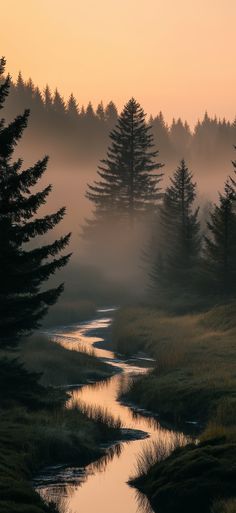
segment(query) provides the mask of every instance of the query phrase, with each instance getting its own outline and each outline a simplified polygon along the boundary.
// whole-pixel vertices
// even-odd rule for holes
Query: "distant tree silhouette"
[[[172,157],[172,151],[169,131],[168,126],[166,123],[162,112],[160,112],[157,116],[153,118],[152,115],[150,119],[150,124],[152,128],[154,139],[155,144],[158,145],[162,158],[165,160],[169,157],[169,158]]]
[[[52,94],[50,89],[48,85],[47,84],[44,90],[44,102],[45,110],[48,112],[50,112],[52,108],[53,102]]]
[[[90,122],[94,120],[95,118],[95,113],[91,102],[89,102],[86,109],[85,114],[85,116],[86,120]]]
[[[105,118],[108,123],[110,126],[114,126],[117,121],[118,114],[117,109],[114,103],[115,102],[110,101],[107,106],[105,110]]]
[[[77,116],[75,106],[76,101],[74,97],[68,111],[68,104],[72,99],[65,103],[59,91],[54,99],[47,85],[43,93],[38,89],[31,80],[25,81],[20,73],[16,82],[11,82],[10,95],[5,107],[5,117],[7,121],[16,116],[18,112],[29,107],[31,111],[30,130],[26,135],[22,145],[24,149],[37,145],[37,151],[44,151],[47,147],[47,152],[52,153],[53,158],[61,162],[64,156],[73,155],[79,165],[87,162],[93,165],[106,150],[109,133],[115,126],[118,115],[116,105],[111,101],[104,108],[101,101],[97,107],[93,108],[90,101],[85,109],[81,108]],[[162,113],[160,111],[157,116],[151,117],[150,122],[155,143],[159,150],[161,160],[166,162],[168,167],[174,167],[184,154],[186,159],[199,170],[199,174],[214,173],[224,164],[226,158],[231,158],[231,149],[236,137],[236,125],[224,119],[212,118],[207,112],[191,132],[187,123],[183,122],[180,118],[169,127]]]
[[[71,92],[71,94],[68,101],[67,108],[67,113],[71,120],[76,121],[78,120],[78,116],[79,112],[78,105],[75,98],[73,94]]]
[[[155,210],[157,202],[160,198],[160,189],[159,187],[162,174],[154,174],[153,171],[161,169],[162,165],[155,160],[158,154],[153,148],[153,137],[150,131],[151,127],[146,124],[144,111],[133,97],[125,106],[121,114],[118,118],[116,127],[111,131],[110,136],[111,143],[108,149],[107,158],[103,160],[98,168],[98,176],[100,180],[89,186],[87,193],[87,197],[95,206],[95,224],[105,217],[115,216],[119,219],[125,218],[133,221],[141,218],[143,214]]]
[[[185,153],[186,155],[186,150],[189,149],[191,142],[191,133],[189,125],[185,122],[184,124],[180,118],[179,118],[176,122],[174,118],[170,129],[170,139],[173,146],[176,151],[177,152],[181,154]]]
[[[229,177],[225,183],[224,192],[219,194],[219,204],[215,206],[210,214],[210,218],[207,223],[208,233],[205,237],[204,259],[208,288],[208,292],[214,293],[224,297],[228,295],[236,293],[236,183],[234,179]],[[234,161],[233,165],[236,170],[236,161]]]
[[[37,236],[45,234],[61,221],[65,213],[65,208],[61,209],[55,213],[41,218],[34,218],[40,206],[44,204],[51,189],[51,185],[38,192],[32,193],[31,188],[36,185],[46,169],[48,158],[44,158],[28,169],[22,170],[22,159],[12,161],[13,151],[27,125],[29,112],[27,109],[23,114],[18,116],[8,126],[2,119],[0,127],[0,263],[0,348],[16,346],[20,335],[37,327],[41,318],[46,314],[48,307],[56,302],[63,289],[63,285],[48,290],[40,289],[45,281],[53,274],[67,263],[70,255],[56,257],[69,243],[70,233],[50,244],[39,246],[34,249],[24,245],[32,241]],[[0,108],[2,108],[8,94],[10,85],[9,76],[0,87]],[[0,74],[3,75],[6,60],[0,59]]]
[[[57,114],[62,116],[65,115],[66,111],[65,105],[64,101],[59,92],[58,89],[56,89],[54,94],[53,103],[53,109]]]
[[[105,120],[105,113],[103,103],[102,101],[100,104],[99,102],[96,112],[96,114],[100,121],[104,122]]]
[[[183,159],[171,179],[171,184],[167,188],[165,192],[159,215],[160,221],[159,228],[157,225],[158,236],[154,241],[154,247],[151,246],[149,250],[149,260],[151,264],[150,279],[151,277],[151,288],[154,294],[159,294],[162,289],[170,295],[176,293],[181,289],[186,293],[190,291],[195,278],[195,274],[199,256],[200,248],[200,225],[198,219],[198,208],[194,208],[193,205],[196,195],[196,185],[193,181],[193,177],[186,165]]]

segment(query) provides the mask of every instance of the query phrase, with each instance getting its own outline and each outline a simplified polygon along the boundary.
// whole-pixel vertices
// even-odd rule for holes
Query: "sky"
[[[236,79],[235,48],[236,0],[8,0],[1,5],[1,25],[0,42],[1,54],[7,58],[7,69],[15,80],[20,69],[25,79],[31,78],[41,89],[48,83],[53,90],[57,86],[66,100],[73,91],[80,106],[91,101],[95,107],[102,99],[105,104],[112,99],[120,109],[132,95],[141,103],[147,113],[156,115],[161,109],[168,122],[180,116],[192,125],[208,111],[211,115],[233,119],[236,114]]]

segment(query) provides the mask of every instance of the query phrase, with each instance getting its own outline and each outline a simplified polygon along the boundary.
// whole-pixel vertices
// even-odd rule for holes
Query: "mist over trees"
[[[172,275],[178,291],[177,282],[183,272],[184,280],[188,289],[196,281],[210,283],[213,279],[212,266],[217,265],[213,262],[214,220],[211,215],[216,215],[218,206],[211,209],[211,200],[216,201],[217,190],[221,190],[222,185],[228,173],[227,163],[232,159],[234,144],[236,140],[236,122],[211,118],[208,114],[191,129],[186,121],[175,118],[169,126],[166,122],[162,113],[145,119],[145,132],[151,136],[153,146],[148,149],[156,166],[155,153],[158,149],[158,159],[165,165],[161,191],[156,192],[165,196],[162,205],[150,222],[144,223],[142,229],[136,230],[136,238],[131,238],[126,218],[130,218],[131,209],[137,218],[137,205],[141,197],[132,198],[132,182],[130,172],[114,180],[121,156],[126,166],[130,148],[122,137],[122,132],[115,133],[120,117],[117,109],[112,100],[107,106],[100,102],[98,106],[93,106],[90,101],[86,107],[80,104],[79,95],[71,94],[68,101],[64,100],[59,90],[52,92],[48,85],[43,92],[33,84],[32,80],[25,82],[20,72],[16,83],[9,79],[10,93],[6,98],[4,111],[7,123],[25,108],[30,108],[31,112],[29,127],[15,152],[16,158],[25,152],[26,156],[26,165],[30,166],[38,152],[49,153],[52,157],[49,167],[50,180],[54,183],[56,191],[53,209],[58,210],[63,200],[68,206],[68,215],[66,219],[66,231],[73,230],[76,235],[73,240],[74,260],[74,274],[80,264],[97,267],[103,274],[119,282],[123,281],[131,291],[129,279],[134,286],[135,295],[139,290],[145,291],[147,275],[165,289],[164,283]],[[185,256],[180,251],[181,244],[176,241],[178,231],[172,227],[171,219],[177,219],[173,211],[173,201],[167,196],[171,194],[168,183],[169,177],[183,157],[197,180],[199,196],[196,203],[201,207],[199,213],[196,209],[195,194],[195,183],[190,211],[193,232],[197,232],[194,240],[197,247],[193,260],[197,258],[200,250],[201,270],[201,279],[192,272],[191,265],[186,264]],[[152,245],[155,250],[151,251],[150,264],[146,276],[139,257],[145,246],[145,253],[149,252]],[[145,202],[151,206],[150,198],[153,193],[147,184],[143,188],[143,178],[135,183],[143,199],[149,195],[149,200]],[[90,239],[93,231],[96,251],[91,251],[86,241]],[[156,240],[166,231],[165,244],[156,245]],[[198,242],[200,221],[203,238],[199,251]],[[97,181],[96,174],[97,164],[100,160],[100,174]],[[107,226],[107,230],[100,229],[102,217]],[[208,253],[209,263],[212,257],[212,265],[206,265],[205,259]],[[104,198],[104,194],[110,196],[110,207]],[[114,225],[114,217],[119,219],[120,227]],[[160,206],[160,200],[156,197],[153,203]],[[82,238],[81,229],[83,225],[86,237]],[[101,160],[110,145],[106,158]],[[168,244],[170,244],[171,256],[169,256]],[[154,243],[149,236],[152,231]],[[114,138],[109,141],[110,132]],[[161,170],[156,167],[158,176]],[[46,185],[42,176],[43,187]],[[160,278],[159,269],[163,270]],[[132,208],[132,202],[137,204]],[[74,282],[72,275],[69,279]],[[211,287],[216,291],[217,287]]]
[[[66,247],[70,239],[70,233],[47,245],[35,246],[39,241],[38,236],[44,235],[53,228],[63,219],[65,212],[65,207],[50,215],[35,217],[39,209],[46,201],[51,189],[50,185],[34,193],[30,190],[37,184],[46,170],[48,158],[44,158],[31,167],[22,170],[22,159],[13,160],[13,153],[16,145],[19,141],[28,123],[29,110],[25,110],[23,114],[18,116],[8,125],[1,118],[0,131],[0,270],[0,326],[1,336],[0,349],[17,346],[20,335],[27,333],[39,326],[40,319],[47,313],[48,307],[56,302],[63,289],[62,285],[44,290],[43,285],[56,270],[66,266],[71,254],[61,255],[61,251]],[[2,110],[9,91],[10,81],[7,77],[0,87],[0,107]],[[5,61],[1,58],[0,63],[0,74],[4,73]],[[33,246],[26,246],[37,237],[37,241]]]
[[[225,183],[223,192],[219,194],[218,202],[210,207],[205,228],[201,227],[199,220],[199,208],[196,204],[196,184],[193,180],[193,176],[187,167],[183,159],[170,180],[170,184],[165,190],[162,202],[155,217],[152,236],[144,253],[144,258],[149,284],[147,296],[148,300],[165,308],[179,312],[200,309],[205,307],[230,301],[235,299],[236,287],[236,180],[229,176]],[[236,168],[236,162],[233,161],[234,173]]]
[[[156,209],[156,204],[160,197],[160,182],[162,175],[158,170],[163,166],[156,159],[159,152],[153,149],[154,145],[150,125],[146,124],[144,111],[133,97],[125,106],[118,119],[115,127],[110,134],[110,144],[108,148],[106,159],[102,160],[98,168],[98,180],[88,186],[87,197],[95,206],[94,219],[89,222],[85,230],[91,234],[91,229],[95,231],[100,224],[108,221],[114,223],[123,221],[129,227],[133,228],[135,222],[142,220],[143,216],[154,213]]]
[[[166,296],[167,300],[177,294],[186,294],[190,292],[196,279],[197,267],[199,263],[200,247],[200,224],[198,219],[199,209],[194,204],[196,197],[196,185],[193,181],[193,177],[186,165],[184,160],[182,160],[170,180],[170,184],[166,189],[163,196],[163,200],[156,216],[156,222],[157,236],[152,238],[147,255],[150,265],[151,290],[156,298]]]
[[[210,218],[207,224],[207,233],[204,238],[205,245],[204,248],[204,257],[206,280],[210,285],[215,294],[224,297],[235,295],[236,289],[236,183],[234,179],[229,177],[226,182],[224,188],[224,192],[219,194],[219,203],[215,204],[210,214]],[[236,169],[236,161],[233,162],[234,169]]]
[[[68,101],[64,100],[58,89],[52,92],[48,84],[42,92],[31,79],[25,82],[20,72],[16,83],[10,82],[10,93],[9,98],[6,102],[6,117],[8,121],[20,111],[28,107],[31,111],[30,132],[25,139],[25,144],[37,142],[39,149],[49,152],[57,143],[57,152],[58,158],[63,153],[72,160],[80,163],[93,162],[100,159],[107,147],[109,132],[114,128],[118,114],[116,106],[112,101],[104,106],[101,101],[98,106],[93,107],[90,101],[86,107],[80,104],[79,95],[71,94]],[[186,120],[175,119],[168,125],[160,111],[158,115],[152,115],[148,121],[152,127],[154,142],[159,150],[161,160],[168,165],[175,165],[184,157],[190,165],[195,167],[199,174],[203,173],[207,168],[209,172],[219,171],[219,167],[225,162],[225,155],[230,155],[231,149],[236,139],[236,121],[230,122],[225,119],[211,118],[206,111],[204,118],[191,130]]]

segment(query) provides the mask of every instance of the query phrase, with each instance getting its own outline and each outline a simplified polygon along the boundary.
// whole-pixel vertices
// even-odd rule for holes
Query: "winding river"
[[[61,505],[63,511],[70,513],[141,513],[152,512],[146,500],[138,494],[136,490],[128,485],[127,481],[135,472],[139,455],[147,445],[154,443],[160,446],[160,450],[170,450],[175,444],[177,436],[184,441],[184,434],[162,428],[157,419],[146,415],[141,411],[134,411],[130,406],[122,404],[117,399],[121,389],[127,386],[132,379],[139,374],[149,371],[152,362],[144,358],[139,358],[127,360],[120,359],[111,351],[103,347],[110,336],[110,327],[113,313],[113,309],[102,309],[97,312],[97,317],[88,322],[58,329],[49,334],[66,347],[81,350],[93,347],[96,356],[121,370],[106,381],[86,385],[82,387],[71,388],[71,396],[68,403],[68,407],[76,402],[83,403],[87,406],[94,406],[103,408],[115,418],[119,417],[124,428],[145,432],[145,436],[141,438],[139,432],[136,439],[126,442],[107,448],[106,455],[99,462],[89,465],[84,469],[56,467],[50,469],[43,476],[39,476],[36,486],[37,491],[48,500],[53,500]]]

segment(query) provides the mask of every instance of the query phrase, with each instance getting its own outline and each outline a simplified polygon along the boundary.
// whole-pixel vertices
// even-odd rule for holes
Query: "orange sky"
[[[95,106],[102,98],[105,103],[113,99],[119,108],[133,95],[141,102],[147,112],[155,114],[161,109],[168,121],[180,115],[192,124],[208,110],[210,114],[233,119],[236,113],[236,67],[235,63],[236,37],[236,0],[8,0],[1,5],[1,52],[7,59],[9,72],[15,78],[20,68],[25,78],[32,77],[35,83],[42,87],[48,82],[52,88],[58,87],[66,98],[72,90],[81,105],[91,100]]]

